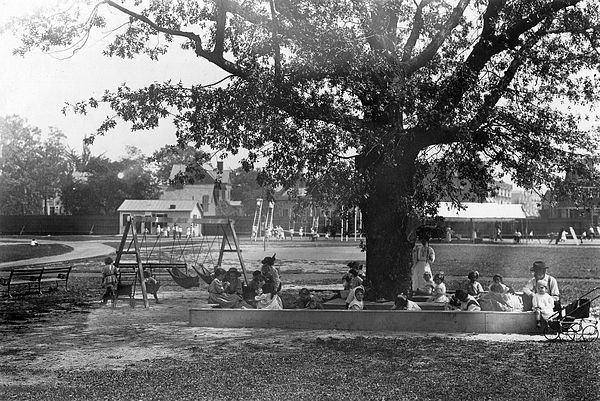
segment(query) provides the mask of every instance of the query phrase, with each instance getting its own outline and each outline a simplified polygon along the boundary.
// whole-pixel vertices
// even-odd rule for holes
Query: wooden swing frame
[[[142,292],[145,307],[148,308],[149,304],[144,278],[144,269],[164,268],[167,269],[174,267],[180,268],[187,265],[184,263],[174,263],[172,262],[164,263],[160,261],[160,253],[158,262],[143,261],[141,253],[141,244],[138,238],[136,224],[153,222],[155,220],[150,216],[129,216],[127,222],[119,247],[116,253],[115,267],[120,268],[133,268],[136,278],[133,283],[130,295],[130,303],[134,303],[133,299],[137,282],[139,282]],[[219,250],[219,255],[215,268],[221,267],[225,253],[236,253],[239,261],[246,285],[248,285],[248,278],[237,235],[234,225],[234,220],[227,218],[196,218],[190,219],[180,218],[178,219],[166,219],[166,222],[185,223],[199,224],[201,225],[216,226],[218,231],[222,234],[222,239]],[[127,262],[122,260],[123,255],[135,255],[135,262]],[[126,249],[126,246],[130,233],[132,237]],[[217,231],[215,238],[220,234]],[[152,252],[154,251],[155,243],[153,247]],[[146,234],[142,237],[146,239]],[[173,251],[173,245],[170,250]],[[133,251],[131,248],[133,244]]]

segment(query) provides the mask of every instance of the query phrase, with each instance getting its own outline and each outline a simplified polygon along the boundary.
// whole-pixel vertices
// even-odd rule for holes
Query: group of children
[[[365,285],[366,283],[366,276],[363,269],[363,265],[353,260],[352,262],[348,263],[349,271],[343,275],[342,280],[344,290],[348,292],[345,303],[348,310],[364,310],[364,300],[367,289]]]
[[[282,287],[279,271],[274,266],[276,259],[275,253],[272,257],[265,257],[262,261],[261,269],[253,272],[252,277],[247,286],[244,286],[240,278],[241,274],[236,268],[230,268],[228,272],[221,268],[215,269],[214,278],[208,289],[210,303],[216,303],[223,308],[230,308],[279,310],[284,309],[283,300],[279,294]],[[301,309],[322,309],[322,302],[320,298],[310,293],[308,289],[302,288],[299,292],[295,307]]]
[[[523,311],[523,305],[520,297],[516,295],[512,287],[507,286],[503,281],[502,275],[493,275],[492,282],[486,292],[478,281],[479,275],[478,271],[473,271],[468,274],[469,281],[466,288],[466,292],[480,303],[483,310],[496,311]]]
[[[104,265],[101,270],[102,278],[102,287],[106,290],[102,297],[102,303],[105,304],[110,300],[113,306],[115,306],[119,291],[120,283],[120,270],[116,267],[112,258],[107,256],[104,260]],[[157,304],[162,303],[158,298],[158,291],[161,285],[161,284],[153,275],[150,269],[144,269],[143,274],[145,287],[148,294],[152,294]]]

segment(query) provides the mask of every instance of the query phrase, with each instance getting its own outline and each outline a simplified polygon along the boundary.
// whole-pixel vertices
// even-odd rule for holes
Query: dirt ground
[[[2,365],[0,379],[0,386],[25,385],[58,381],[57,372],[64,370],[122,370],[137,363],[168,358],[187,360],[192,355],[181,351],[200,344],[204,347],[219,349],[225,344],[243,341],[250,345],[261,346],[267,337],[270,342],[276,342],[284,347],[292,347],[299,339],[371,337],[436,336],[432,334],[377,332],[360,332],[327,330],[241,329],[200,328],[188,326],[189,308],[206,307],[207,291],[204,285],[198,289],[160,291],[161,305],[151,299],[149,308],[144,307],[143,300],[138,298],[135,307],[131,308],[126,300],[119,300],[115,307],[100,304],[98,291],[77,292],[71,297],[61,299],[65,294],[60,292],[2,301],[3,320],[0,329]],[[449,336],[464,339],[506,342],[544,340],[542,336],[491,334],[458,334]],[[296,282],[302,281],[303,275],[297,275]],[[449,334],[438,334],[445,337]]]

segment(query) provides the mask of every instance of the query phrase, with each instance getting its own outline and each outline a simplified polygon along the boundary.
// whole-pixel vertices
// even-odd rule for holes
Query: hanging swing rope
[[[217,236],[215,235],[212,240],[208,246],[207,251],[204,256],[204,258],[202,262],[203,265],[206,264],[207,259],[210,257],[210,261],[211,265],[215,266],[214,259],[212,256],[212,248],[216,240]]]

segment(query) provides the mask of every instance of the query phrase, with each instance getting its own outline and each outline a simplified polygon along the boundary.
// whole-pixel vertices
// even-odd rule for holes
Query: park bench
[[[65,290],[67,290],[68,280],[72,267],[71,265],[66,267],[53,267],[31,268],[14,268],[10,271],[10,275],[6,278],[0,278],[0,284],[7,287],[6,292],[9,297],[11,297],[11,288],[14,289],[15,287],[22,288],[27,286],[27,291],[31,292],[32,285],[33,286],[37,287],[37,292],[41,294],[42,292],[42,284],[45,283],[49,284],[51,288],[54,283],[57,290],[60,282],[64,282]]]

